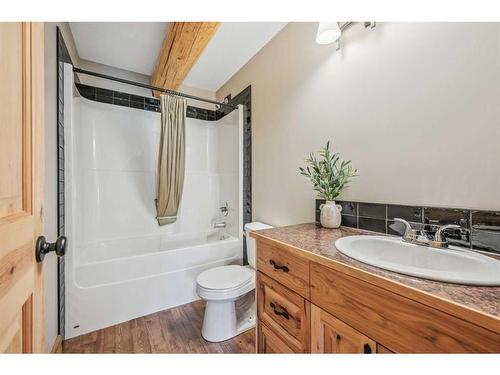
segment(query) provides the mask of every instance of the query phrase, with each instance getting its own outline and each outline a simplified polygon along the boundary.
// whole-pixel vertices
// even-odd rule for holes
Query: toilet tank
[[[244,225],[245,234],[247,249],[247,256],[249,264],[252,268],[256,269],[256,243],[255,239],[251,238],[248,234],[252,231],[264,229],[269,229],[274,227],[260,222],[251,222]]]

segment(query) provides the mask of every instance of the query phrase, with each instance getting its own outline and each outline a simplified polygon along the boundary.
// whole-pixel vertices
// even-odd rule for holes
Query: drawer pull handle
[[[273,267],[276,270],[281,270],[286,273],[290,272],[289,271],[289,268],[287,266],[283,265],[278,265],[275,261],[271,259],[269,262]]]
[[[289,313],[283,308],[282,307],[278,305],[278,306],[272,302],[271,301],[270,305],[276,315],[281,316],[282,316],[288,320],[290,319]]]
[[[371,354],[372,352],[370,345],[366,343],[365,345],[364,343],[364,354]]]

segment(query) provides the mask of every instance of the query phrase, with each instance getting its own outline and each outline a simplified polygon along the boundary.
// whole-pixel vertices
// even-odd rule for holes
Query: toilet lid
[[[215,289],[219,290],[236,288],[250,281],[254,275],[255,271],[249,268],[237,265],[230,265],[226,266],[222,266],[210,269],[203,272],[197,277],[197,283],[202,287],[208,289]]]

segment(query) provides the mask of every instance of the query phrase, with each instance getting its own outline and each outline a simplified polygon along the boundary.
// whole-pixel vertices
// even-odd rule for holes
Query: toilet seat
[[[228,265],[226,266],[222,266],[210,269],[203,272],[197,277],[197,283],[205,289],[222,290],[234,289],[248,282],[254,273],[254,271],[249,269],[249,268],[238,265]]]
[[[197,291],[199,296],[206,300],[221,300],[237,298],[250,291],[255,288],[255,272],[252,268],[236,265],[230,265],[213,268],[205,271],[200,274],[197,279]]]

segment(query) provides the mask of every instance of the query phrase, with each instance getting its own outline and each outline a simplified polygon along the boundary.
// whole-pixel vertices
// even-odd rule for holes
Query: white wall
[[[78,67],[82,69],[100,73],[145,84],[149,84],[149,76],[102,64],[82,59],[81,58]],[[81,83],[84,84],[108,89],[118,91],[125,92],[136,95],[145,96],[151,96],[151,90],[146,89],[109,80],[104,79],[97,77],[84,74],[77,74]]]
[[[73,61],[78,61],[78,57],[68,23],[45,23],[44,57],[45,71],[45,130],[44,138],[45,146],[45,163],[44,234],[51,243],[57,239],[57,57],[56,26],[60,27],[62,33]],[[45,257],[44,264],[44,289],[45,311],[45,351],[50,352],[57,334],[58,318],[58,292],[57,258],[54,254],[50,254]]]
[[[346,31],[342,39],[342,51],[335,51],[335,45],[322,46],[315,43],[317,23],[290,23],[216,93],[220,100],[229,93],[236,94],[248,85],[252,85],[252,159],[253,219],[280,225],[314,220],[314,193],[309,182],[299,175],[298,170],[308,153],[320,149],[330,138],[337,150],[359,170],[359,174],[341,198],[361,201],[487,209],[500,209],[500,71],[500,23],[378,23],[374,30],[366,30],[359,24]]]

